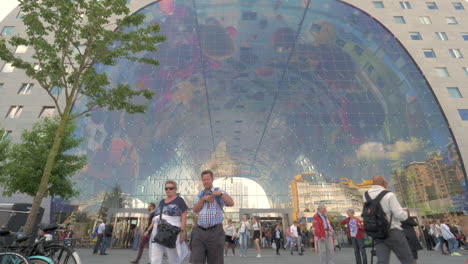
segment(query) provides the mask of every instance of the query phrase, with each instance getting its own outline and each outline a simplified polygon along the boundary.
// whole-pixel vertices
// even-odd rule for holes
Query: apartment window
[[[422,38],[419,32],[410,32],[410,36],[412,40],[422,40]]]
[[[439,40],[443,40],[444,41],[448,40],[448,37],[446,33],[444,32],[435,32],[436,36]]]
[[[428,9],[433,10],[437,10],[438,8],[437,4],[434,2],[426,2],[426,5]]]
[[[458,109],[459,114],[462,120],[468,121],[468,109]]]
[[[409,2],[405,1],[401,2],[400,3],[400,7],[403,9],[411,9],[411,6]]]
[[[15,53],[26,53],[26,52],[28,48],[29,47],[24,45],[21,45],[17,46],[17,47],[15,51]]]
[[[468,33],[463,33],[461,34],[464,41],[468,41]]]
[[[3,67],[2,68],[1,72],[8,73],[12,72],[12,71],[16,68],[12,66],[12,63],[4,63]]]
[[[456,3],[452,3],[455,10],[464,10],[464,5],[463,7],[462,3],[458,2]]]
[[[450,96],[450,97],[455,98],[462,98],[462,96],[458,88],[459,87],[448,87],[447,90]]]
[[[468,67],[464,67],[462,68],[466,76],[468,76]]]
[[[31,94],[32,90],[32,89],[34,85],[33,83],[23,83],[18,92],[18,94],[26,95]]]
[[[436,58],[436,56],[435,52],[431,49],[423,49],[423,53],[426,58]]]
[[[458,23],[455,17],[448,17],[446,18],[447,24],[451,25],[455,25],[458,24]]]
[[[1,34],[3,36],[9,36],[13,34],[14,32],[15,27],[13,26],[5,26],[2,31]]]
[[[438,76],[441,77],[448,77],[450,76],[448,71],[446,67],[436,67],[435,69]]]
[[[21,11],[20,10],[16,17],[18,19],[22,19],[23,18],[25,14]]]
[[[406,24],[405,20],[403,16],[394,16],[394,22],[397,24]]]
[[[19,118],[19,116],[20,116],[23,109],[23,106],[11,106],[6,116],[8,118]]]
[[[45,117],[49,117],[53,116],[53,115],[55,111],[55,107],[51,107],[47,106],[45,108],[44,106],[39,116],[39,118]]]
[[[432,24],[432,23],[429,17],[427,16],[420,16],[419,19],[422,25],[423,24]]]
[[[455,58],[463,58],[463,55],[459,49],[449,49],[449,51],[452,57]]]
[[[382,1],[375,1],[373,2],[374,8],[384,8],[384,5]]]
[[[55,86],[50,90],[52,91],[50,91],[52,95],[60,95],[62,92],[63,88]]]
[[[0,136],[0,141],[6,140],[10,138],[11,138],[12,134],[12,131],[11,130],[7,130],[2,133],[4,134]]]
[[[41,69],[39,64],[38,63],[34,63],[33,68],[33,69],[37,71]]]

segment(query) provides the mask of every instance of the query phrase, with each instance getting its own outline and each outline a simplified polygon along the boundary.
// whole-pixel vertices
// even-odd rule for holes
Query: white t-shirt
[[[103,223],[101,223],[98,227],[97,233],[99,234],[103,234],[103,233],[105,230],[105,224]]]
[[[259,223],[257,222],[255,223],[253,223],[252,226],[253,230],[256,231],[260,230],[259,225]]]
[[[450,238],[455,238],[455,237],[450,230],[450,228],[445,224],[441,224],[440,226],[440,230],[444,239],[447,240],[452,239]]]
[[[235,227],[231,225],[232,226],[226,226],[224,230],[225,231],[225,235],[228,236],[234,237],[236,236],[236,232]]]
[[[243,221],[242,220],[241,225],[239,229],[239,233],[244,233],[247,231],[245,230],[249,230],[251,227],[250,223],[247,221]]]

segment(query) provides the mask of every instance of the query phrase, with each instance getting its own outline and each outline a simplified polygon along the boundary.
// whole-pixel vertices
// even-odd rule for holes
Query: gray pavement
[[[288,251],[280,251],[281,256],[275,256],[273,249],[264,249],[262,252],[262,258],[256,258],[253,248],[249,252],[248,257],[244,258],[231,256],[225,257],[225,264],[263,264],[292,264],[319,263],[319,256],[309,250],[302,256],[298,256],[296,252],[292,257]],[[136,252],[128,249],[108,249],[108,256],[94,255],[92,253],[92,249],[76,248],[84,264],[121,264],[119,263],[125,264],[134,259]],[[468,251],[461,250],[462,257],[443,256],[435,252],[430,252],[423,250],[425,251],[419,251],[420,257],[418,264],[463,264],[468,263]],[[341,251],[336,251],[336,264],[354,264],[354,254],[350,248],[345,248]],[[140,264],[144,264],[148,263],[148,257],[147,250],[144,251],[144,257],[140,263]],[[395,264],[399,263],[395,256],[393,254],[391,264]],[[376,259],[374,259],[374,263],[376,263]]]

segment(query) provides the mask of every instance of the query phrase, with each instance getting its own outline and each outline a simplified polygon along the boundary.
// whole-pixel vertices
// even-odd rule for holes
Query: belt
[[[221,224],[217,224],[209,227],[203,228],[205,227],[198,226],[201,230],[206,231],[211,230],[219,226],[221,226]]]

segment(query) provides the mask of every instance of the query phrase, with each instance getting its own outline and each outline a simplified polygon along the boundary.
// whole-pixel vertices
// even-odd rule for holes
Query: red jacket
[[[326,237],[325,232],[323,220],[317,212],[313,217],[314,236],[317,238],[324,238]]]
[[[356,218],[355,218],[358,228],[356,236],[356,239],[359,239],[364,238],[364,228],[362,224],[361,225],[362,221],[360,219]],[[349,217],[338,223],[341,225],[347,225],[347,236],[350,237],[351,237],[350,232],[349,223],[350,219]]]

